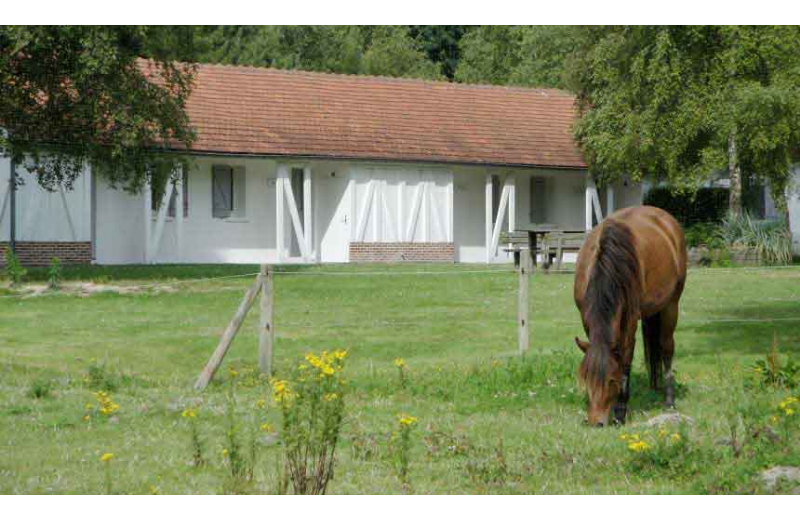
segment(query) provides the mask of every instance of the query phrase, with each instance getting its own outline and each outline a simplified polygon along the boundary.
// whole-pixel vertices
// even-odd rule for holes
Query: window
[[[243,219],[246,215],[245,209],[246,195],[246,182],[245,171],[243,167],[234,167],[226,165],[213,165],[212,170],[212,217],[224,219],[231,217]]]

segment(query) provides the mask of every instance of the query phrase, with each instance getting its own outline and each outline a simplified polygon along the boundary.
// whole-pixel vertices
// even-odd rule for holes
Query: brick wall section
[[[455,262],[454,246],[452,242],[446,243],[419,243],[403,242],[387,243],[358,242],[349,244],[350,262],[358,263],[379,262],[446,262],[450,263]]]
[[[90,264],[92,260],[92,253],[91,242],[18,242],[16,244],[16,253],[22,264],[26,266],[48,266],[52,257],[58,257],[63,264]],[[8,246],[8,242],[0,242],[0,265],[4,264],[5,253]]]

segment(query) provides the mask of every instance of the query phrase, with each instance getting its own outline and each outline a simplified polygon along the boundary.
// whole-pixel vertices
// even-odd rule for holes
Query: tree
[[[676,27],[645,26],[641,27],[605,27],[584,29],[584,44],[570,63],[570,84],[577,94],[582,117],[575,128],[575,134],[594,175],[603,182],[613,181],[625,174],[636,180],[646,176],[666,180],[678,187],[695,187],[707,180],[713,171],[728,170],[731,179],[730,211],[741,213],[741,172],[769,181],[775,200],[785,205],[784,195],[790,169],[800,149],[800,33],[798,27],[774,27],[710,26]]]
[[[461,57],[455,75],[456,80],[467,83],[480,83],[542,87],[563,88],[567,58],[577,47],[583,33],[579,28],[568,26],[481,26],[472,30],[461,39]]]
[[[202,30],[203,51],[200,56],[200,61],[349,74],[366,74],[433,79],[441,77],[438,65],[428,60],[417,41],[411,37],[407,26],[219,26]]]
[[[425,54],[428,60],[440,65],[442,74],[449,80],[453,80],[460,58],[460,41],[467,31],[469,26],[457,25],[411,25],[409,29],[409,35],[417,42],[418,46]]]
[[[440,66],[428,60],[415,41],[410,36],[406,26],[378,26],[373,30],[370,41],[363,57],[360,69],[362,74],[402,77],[410,77],[426,79],[442,79]]]
[[[193,79],[193,67],[173,60],[189,60],[192,56],[193,29],[172,27],[125,26],[2,26],[0,30],[0,125],[4,130],[0,138],[2,152],[35,174],[39,183],[48,190],[64,184],[68,188],[88,162],[114,185],[136,191],[151,177],[168,175],[181,161],[169,149],[190,146],[194,136],[184,109]],[[153,60],[146,67],[142,56]]]

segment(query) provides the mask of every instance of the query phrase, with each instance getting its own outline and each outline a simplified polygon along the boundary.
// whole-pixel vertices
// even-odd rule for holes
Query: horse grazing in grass
[[[588,394],[588,420],[590,425],[603,426],[608,423],[612,407],[615,422],[624,424],[629,396],[631,362],[633,358],[638,320],[642,320],[645,354],[652,389],[657,389],[664,375],[666,406],[674,407],[674,378],[671,368],[675,345],[673,335],[677,324],[679,301],[685,284],[687,260],[684,233],[679,223],[668,213],[655,207],[643,206],[620,210],[610,215],[589,234],[578,255],[573,295],[589,342],[574,338],[585,355],[578,372]]]

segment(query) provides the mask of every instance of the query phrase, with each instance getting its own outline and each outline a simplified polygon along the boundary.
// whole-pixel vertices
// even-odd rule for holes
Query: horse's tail
[[[660,319],[660,314],[642,319],[642,329],[644,340],[645,361],[648,369],[651,388],[657,389],[662,376],[663,366],[663,361],[661,344],[660,339],[660,330],[661,326]]]

